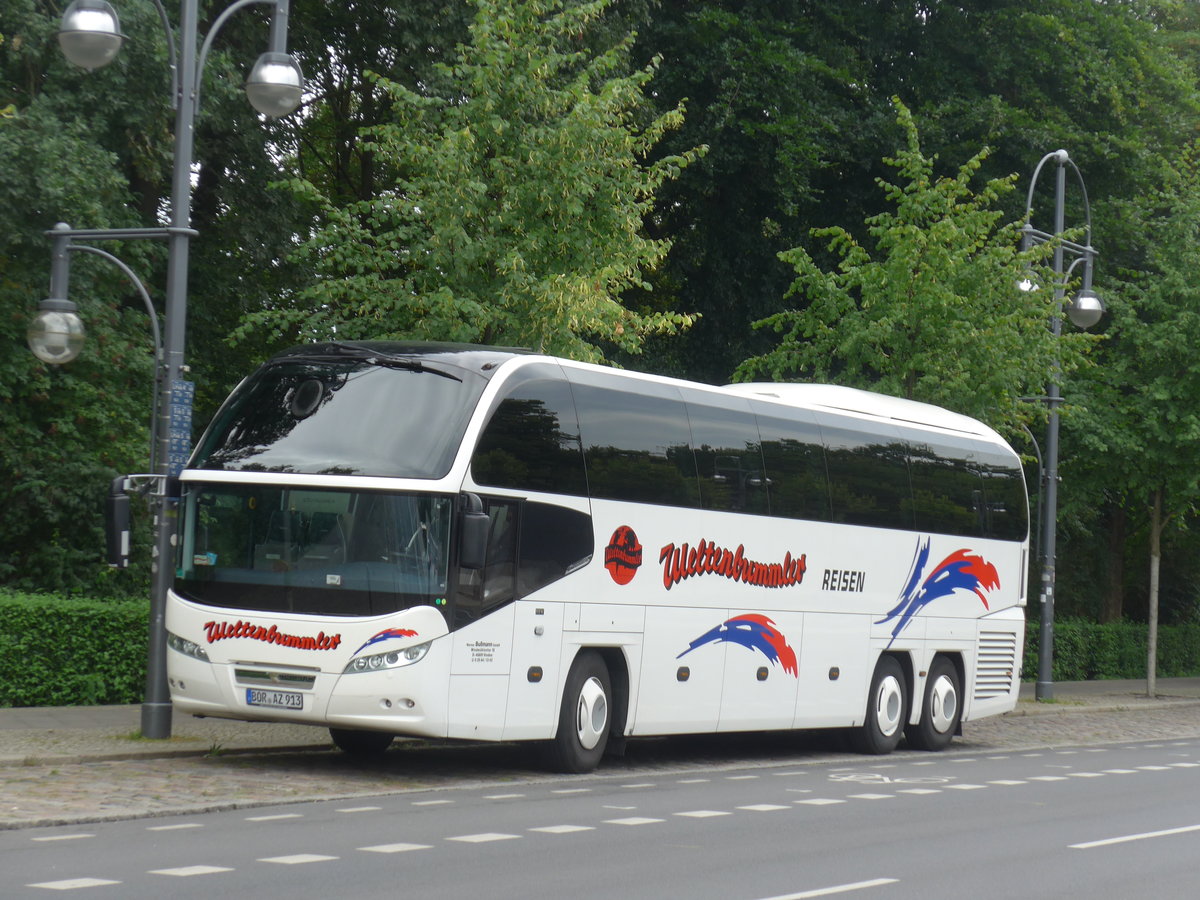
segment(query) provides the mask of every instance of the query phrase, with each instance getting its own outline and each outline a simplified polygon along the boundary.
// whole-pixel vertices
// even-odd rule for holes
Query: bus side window
[[[580,422],[590,494],[593,498],[687,507],[699,507],[699,489],[686,409],[676,387],[589,372],[571,370],[572,388]]]
[[[701,504],[704,509],[763,514],[768,512],[768,484],[765,474],[757,424],[748,401],[737,397],[714,398],[702,392],[683,389],[686,404],[700,485]]]
[[[462,569],[456,599],[454,628],[460,628],[515,599],[515,567],[518,536],[518,504],[514,501],[490,499],[484,501],[489,520],[487,548],[484,566],[477,573]]]
[[[476,446],[472,460],[472,476],[477,484],[511,489],[586,496],[587,488],[583,454],[573,400],[569,386],[556,367],[537,365],[523,370],[515,383],[507,386],[505,396],[493,413]]]
[[[796,410],[793,418],[783,418],[780,408],[764,404],[752,403],[757,419],[768,489],[770,515],[778,517],[831,521],[828,479],[820,432],[808,411]]]
[[[593,553],[594,539],[591,518],[586,514],[567,508],[527,501],[521,509],[519,555],[517,577],[517,593],[522,597],[559,579],[589,562]]]

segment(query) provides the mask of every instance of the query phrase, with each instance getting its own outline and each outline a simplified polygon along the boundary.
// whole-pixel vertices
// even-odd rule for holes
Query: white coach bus
[[[702,385],[509,350],[462,345],[368,342],[304,345],[273,358],[240,385],[219,411],[182,474],[177,576],[166,608],[169,683],[175,709],[193,715],[324,725],[340,748],[357,755],[383,752],[396,735],[502,741],[544,741],[562,771],[586,772],[631,736],[842,727],[863,752],[888,753],[905,737],[909,746],[935,750],[947,745],[964,720],[1010,711],[1018,697],[1026,585],[1028,506],[1019,458],[993,430],[975,420],[931,406],[844,388],[788,384]]]

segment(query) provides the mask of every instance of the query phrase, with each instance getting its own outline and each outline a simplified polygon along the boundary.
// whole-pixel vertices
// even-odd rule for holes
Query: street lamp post
[[[168,485],[185,461],[190,444],[190,383],[183,380],[190,240],[196,233],[190,226],[194,129],[203,69],[212,41],[230,16],[249,5],[265,4],[273,7],[269,46],[252,68],[245,86],[249,102],[264,116],[288,115],[301,103],[302,77],[298,64],[285,50],[290,0],[235,0],[215,21],[199,48],[198,0],[182,0],[177,35],[160,0],[153,0],[166,34],[175,114],[173,166],[169,223],[165,227],[141,229],[73,230],[62,224],[50,233],[54,243],[50,297],[39,305],[39,315],[29,330],[30,347],[44,361],[57,364],[73,360],[82,346],[83,330],[74,305],[68,298],[69,252],[87,247],[73,242],[151,238],[168,241],[168,266],[162,341],[158,353],[158,389],[156,433],[157,446],[152,454],[155,473],[155,543],[152,559],[153,579],[145,701],[142,706],[141,731],[146,738],[168,738],[171,732],[171,706],[166,674],[165,601],[171,583],[176,499]],[[89,70],[101,67],[116,57],[124,40],[115,9],[105,0],[73,0],[64,13],[58,37],[64,55],[72,62]],[[171,403],[187,412],[186,428],[171,426]],[[100,253],[125,268],[114,256]]]
[[[1067,315],[1079,328],[1090,328],[1099,321],[1104,311],[1103,303],[1092,288],[1093,267],[1097,254],[1091,243],[1090,207],[1081,174],[1065,150],[1060,149],[1043,157],[1034,171],[1029,190],[1022,236],[1022,250],[1028,250],[1036,244],[1054,243],[1053,259],[1055,312],[1051,319],[1051,330],[1056,341],[1061,335],[1061,315],[1066,288],[1076,266],[1082,264],[1082,286],[1066,308]],[[1059,408],[1062,402],[1058,364],[1050,381],[1045,400],[1049,412],[1043,485],[1044,502],[1042,508],[1044,519],[1042,534],[1041,615],[1039,645],[1039,665],[1035,696],[1038,701],[1053,700],[1053,644],[1059,439]],[[1052,160],[1056,165],[1054,229],[1051,233],[1036,230],[1031,223],[1033,198],[1038,178],[1044,166]],[[1085,242],[1081,244],[1063,238],[1065,213],[1066,171],[1068,165],[1075,173],[1082,198],[1085,215]],[[1067,253],[1074,257],[1069,266],[1063,269]]]

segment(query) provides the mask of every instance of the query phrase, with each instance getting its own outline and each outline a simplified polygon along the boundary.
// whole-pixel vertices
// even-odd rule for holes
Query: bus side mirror
[[[477,569],[483,568],[486,560],[487,542],[490,523],[490,518],[483,510],[482,500],[476,495],[468,493],[463,495],[465,503],[460,515],[459,563],[463,568]]]
[[[109,494],[106,499],[106,526],[107,562],[110,567],[123,569],[128,568],[130,560],[130,500],[127,491],[127,478],[123,475],[112,480]]]

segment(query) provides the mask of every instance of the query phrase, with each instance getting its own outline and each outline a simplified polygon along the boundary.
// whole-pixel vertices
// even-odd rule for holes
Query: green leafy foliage
[[[766,376],[779,381],[798,376],[861,387],[945,406],[982,419],[1001,429],[1014,430],[1036,415],[1039,409],[1021,400],[1048,382],[1057,359],[1068,372],[1081,362],[1088,337],[1074,334],[1055,341],[1046,324],[1055,313],[1051,291],[1021,291],[1017,285],[1023,274],[1048,248],[1019,252],[1019,222],[1002,226],[998,200],[1012,189],[1013,178],[989,180],[978,193],[970,185],[986,157],[986,150],[969,159],[952,178],[935,176],[935,160],[923,154],[911,113],[897,101],[900,123],[907,136],[907,146],[887,162],[900,175],[900,183],[878,182],[891,208],[865,222],[874,248],[867,248],[842,227],[817,230],[841,259],[835,271],[825,271],[802,246],[780,255],[798,274],[787,296],[796,298],[799,308],[775,314],[756,324],[781,334],[781,343],[767,354],[750,359],[738,369],[738,379]]]
[[[598,360],[609,345],[635,352],[646,333],[672,332],[691,323],[688,315],[662,312],[638,313],[620,304],[621,292],[645,285],[643,272],[660,263],[669,242],[645,237],[641,227],[658,187],[699,155],[696,150],[648,162],[650,150],[683,116],[678,107],[642,125],[643,92],[653,75],[653,66],[627,75],[628,38],[597,54],[578,46],[609,2],[565,3],[560,0],[478,0],[469,43],[459,47],[454,62],[436,67],[438,96],[418,92],[382,75],[373,79],[392,102],[393,118],[364,132],[377,166],[396,175],[372,197],[339,206],[327,202],[311,182],[294,185],[305,199],[322,205],[326,222],[303,248],[300,258],[319,276],[287,305],[250,314],[240,334],[262,327],[303,339],[415,337],[522,345],[562,355]]]
[[[145,600],[101,600],[18,593],[0,589],[0,706],[46,706],[133,703],[143,698],[148,640],[149,609]]]
[[[1146,678],[1147,624],[1122,620],[1103,624],[1083,618],[1062,618],[1055,623],[1052,676],[1054,681],[1074,681],[1116,679],[1141,679]],[[1158,677],[1195,677],[1200,674],[1200,623],[1161,626],[1159,637],[1160,647]],[[1027,625],[1023,664],[1024,680],[1033,680],[1038,670],[1039,623],[1031,620]]]

